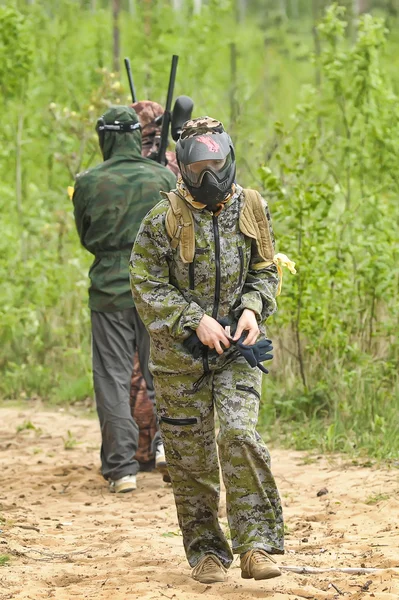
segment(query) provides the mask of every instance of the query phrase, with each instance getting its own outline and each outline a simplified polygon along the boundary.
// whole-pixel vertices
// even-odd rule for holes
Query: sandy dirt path
[[[0,567],[0,598],[21,600],[58,599],[128,600],[132,599],[161,600],[167,598],[177,600],[246,600],[252,598],[286,600],[350,598],[354,599],[397,600],[399,596],[399,471],[355,466],[347,459],[310,457],[303,453],[272,449],[273,466],[282,495],[287,528],[286,553],[280,564],[320,567],[376,567],[385,569],[378,574],[354,575],[335,573],[300,575],[286,572],[282,577],[266,582],[241,580],[237,559],[232,565],[227,583],[208,586],[193,581],[183,552],[170,485],[163,484],[158,473],[139,474],[137,493],[118,496],[109,494],[106,484],[99,474],[99,433],[97,421],[74,413],[2,408],[0,415],[0,556],[8,555],[11,559]],[[36,429],[16,430],[30,421]],[[221,519],[226,527],[225,509],[222,502]],[[327,487],[328,493],[319,497],[316,492]]]

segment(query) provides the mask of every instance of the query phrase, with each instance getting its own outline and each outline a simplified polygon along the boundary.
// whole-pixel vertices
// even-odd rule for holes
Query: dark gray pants
[[[134,354],[138,351],[141,370],[147,385],[149,397],[154,401],[154,389],[152,377],[148,367],[150,343],[148,334],[135,308],[114,312],[101,312],[91,311],[92,339],[92,357],[94,388],[98,415],[100,423],[102,439],[101,455],[102,473],[105,479],[117,480],[127,475],[135,475],[139,470],[139,463],[133,458],[138,448],[139,428],[131,416],[130,401],[129,403]]]

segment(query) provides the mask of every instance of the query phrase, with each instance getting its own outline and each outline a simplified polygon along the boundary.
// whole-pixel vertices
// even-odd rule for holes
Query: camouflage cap
[[[145,126],[156,118],[163,114],[164,110],[159,103],[147,100],[134,102],[131,106],[135,111],[139,118],[141,125]]]
[[[181,139],[193,137],[198,135],[209,134],[222,133],[225,131],[222,123],[214,118],[208,116],[198,117],[198,118],[189,120],[184,123],[181,134]]]
[[[143,129],[143,135],[149,135],[160,128],[160,124],[155,124],[155,119],[163,115],[164,111],[161,105],[156,102],[150,101],[140,101],[132,104],[131,106],[135,111],[139,119],[141,125]]]

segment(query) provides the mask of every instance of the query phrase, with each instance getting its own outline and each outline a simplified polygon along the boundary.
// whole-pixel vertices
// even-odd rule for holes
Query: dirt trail
[[[385,569],[379,574],[353,575],[333,573],[306,576],[289,573],[269,582],[242,581],[236,559],[231,569],[227,583],[208,586],[192,581],[183,551],[170,486],[162,483],[157,473],[139,474],[137,493],[120,496],[111,495],[99,473],[99,434],[97,421],[74,413],[8,409],[0,409],[0,555],[10,555],[10,561],[0,568],[0,598],[17,600],[51,598],[62,600],[94,598],[98,600],[152,599],[197,600],[246,600],[250,598],[267,598],[275,600],[316,600],[337,598],[395,600],[399,599],[399,469],[384,470],[355,466],[340,459],[310,458],[303,453],[280,450],[272,450],[274,469],[283,499],[287,528],[286,553],[280,564],[320,567],[377,567]],[[37,428],[16,432],[18,427],[29,421]],[[318,498],[316,492],[325,487],[329,493]],[[226,524],[225,509],[221,506],[222,521]]]

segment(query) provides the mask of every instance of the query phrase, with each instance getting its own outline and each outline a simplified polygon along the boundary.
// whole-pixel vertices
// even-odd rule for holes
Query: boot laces
[[[271,562],[275,563],[275,561],[271,556],[266,553],[259,550],[255,550],[252,555],[252,559],[255,563],[259,564],[267,562]]]
[[[212,557],[207,557],[204,562],[202,566],[202,571],[205,573],[207,573],[214,570],[215,566],[215,562]]]
[[[214,571],[216,566],[224,570],[225,571],[224,567],[221,564],[216,557],[209,555],[205,556],[201,564],[197,566],[196,570],[204,574],[208,574]]]

